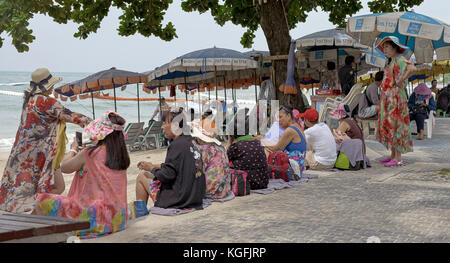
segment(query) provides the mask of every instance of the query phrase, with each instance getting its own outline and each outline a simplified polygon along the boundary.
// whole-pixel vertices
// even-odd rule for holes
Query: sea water
[[[31,72],[18,72],[0,71],[0,116],[2,125],[0,127],[0,152],[9,152],[14,142],[15,136],[19,125],[23,101],[23,91],[28,88],[31,77]],[[138,122],[138,106],[137,101],[116,101],[117,112],[126,119],[127,122]],[[67,100],[66,102],[60,101],[64,107],[92,118],[93,116],[91,98],[82,100],[78,99],[74,101]],[[139,89],[139,98],[158,98],[160,94],[148,94],[142,91],[142,85],[133,84],[127,86],[123,92],[120,88],[116,89],[116,97],[137,98],[137,93]],[[255,104],[255,87],[250,85],[249,89],[235,90],[237,101],[239,107],[246,107],[251,109]],[[140,108],[139,121],[147,123],[158,105],[158,101],[140,101]],[[63,80],[54,86],[57,87],[86,77],[93,73],[76,73],[52,72],[52,75],[62,77]],[[106,110],[115,110],[114,101],[110,100],[94,99],[95,118],[99,118]],[[76,131],[83,132],[82,128],[74,124],[68,123],[66,132],[69,142],[73,140]],[[194,102],[189,102],[188,107],[193,108],[197,113],[199,108],[198,102],[199,94],[188,94],[188,100],[194,100]],[[200,95],[200,99],[206,100],[210,97],[212,101],[217,97],[214,90],[209,93],[204,91]],[[232,101],[232,94],[231,90],[226,90],[228,103]],[[224,101],[224,90],[219,90],[217,98]],[[177,99],[185,99],[185,94],[177,90]],[[161,97],[170,98],[169,90],[161,92]],[[106,90],[102,93],[108,93],[113,97],[113,90]],[[185,104],[178,102],[175,105],[187,108]],[[175,106],[174,102],[168,102],[169,106]],[[257,87],[257,93],[259,93],[259,87]]]

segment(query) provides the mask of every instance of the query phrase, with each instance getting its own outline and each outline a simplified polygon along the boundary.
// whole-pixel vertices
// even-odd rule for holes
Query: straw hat
[[[216,143],[217,145],[221,145],[221,143],[219,140],[215,139],[215,134],[216,136],[217,129],[214,122],[208,119],[205,119],[200,122],[200,124],[196,123],[191,123],[192,132],[190,136],[195,137],[205,142],[210,143]]]
[[[32,94],[41,93],[49,91],[56,83],[62,80],[62,78],[60,77],[54,77],[52,76],[47,68],[39,68],[32,72],[31,77],[32,81],[30,81],[30,87],[26,90]]]

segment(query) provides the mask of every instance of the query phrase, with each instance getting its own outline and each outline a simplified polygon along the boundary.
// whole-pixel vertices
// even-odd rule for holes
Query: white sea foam
[[[18,86],[29,85],[29,82],[18,82],[14,83],[0,83],[0,86]]]
[[[9,152],[11,149],[14,142],[15,138],[2,138],[4,139],[0,139],[0,152]]]
[[[19,96],[19,97],[23,96],[23,93],[10,91],[0,90],[0,94],[4,95],[15,96]]]

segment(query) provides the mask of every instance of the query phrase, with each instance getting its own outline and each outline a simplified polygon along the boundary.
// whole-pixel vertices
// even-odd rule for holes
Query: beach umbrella
[[[229,71],[236,71],[249,70],[257,68],[257,63],[253,58],[242,53],[234,50],[214,47],[191,52],[176,58],[168,63],[163,65],[150,74],[149,75],[149,80],[150,82],[158,78],[162,78],[175,84],[180,84],[197,83],[203,82],[208,79],[209,80],[215,79],[216,87],[216,100],[217,98],[217,79],[219,76],[219,71],[222,74]],[[227,74],[227,79],[232,79],[233,75],[231,74]],[[186,88],[184,92],[188,92]]]
[[[363,50],[368,48],[368,46],[362,44],[346,33],[344,29],[340,28],[335,28],[316,32],[299,38],[295,41],[296,43],[298,66],[300,75],[321,79],[321,73],[325,71],[327,62],[330,61],[335,62],[337,69],[344,64],[344,60],[346,56],[351,55],[355,56],[355,61],[357,65],[357,71],[361,74],[368,71],[372,66],[362,61],[363,54]]]
[[[114,93],[114,103],[115,111],[117,112],[116,98],[116,94],[115,89],[123,86],[129,84],[146,83],[148,80],[148,76],[144,74],[123,70],[119,70],[114,67],[107,70],[100,71],[80,80],[74,81],[70,83],[65,84],[59,87],[55,88],[54,92],[62,96],[76,98],[77,95],[91,93],[93,116],[95,120],[93,93],[100,91],[109,89],[113,89]]]
[[[436,53],[436,60],[450,60],[450,26],[444,22],[434,18],[413,12],[394,12],[392,13],[380,13],[351,17],[347,21],[346,32],[352,36],[363,44],[376,47],[380,40],[387,36],[396,36],[402,44],[407,46],[411,49],[407,55],[408,59],[413,53],[418,64],[433,62],[434,53]]]

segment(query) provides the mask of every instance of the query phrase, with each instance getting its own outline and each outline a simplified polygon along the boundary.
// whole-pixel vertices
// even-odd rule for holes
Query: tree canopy
[[[32,43],[35,39],[32,31],[29,27],[29,21],[36,14],[50,15],[56,23],[65,23],[72,21],[79,24],[78,31],[74,33],[74,37],[85,39],[100,28],[101,22],[108,14],[109,10],[114,6],[122,11],[118,33],[122,36],[128,36],[136,34],[140,34],[147,37],[154,36],[166,41],[170,41],[177,36],[174,26],[171,22],[163,25],[164,18],[172,0],[37,0],[0,0],[0,36],[5,32],[11,36],[12,43],[19,52],[29,51],[28,44]],[[221,0],[187,0],[181,2],[182,9],[187,12],[197,11],[201,13],[210,12],[217,24],[222,26],[227,22],[242,26],[246,30],[241,39],[242,46],[249,49],[252,45],[256,30],[265,23],[270,27],[272,19],[279,19],[288,25],[288,29],[294,29],[300,22],[305,22],[309,12],[320,9],[325,12],[329,13],[329,21],[339,26],[343,26],[347,16],[354,14],[362,8],[361,0]],[[404,11],[423,2],[423,0],[374,0],[369,2],[370,12]],[[263,9],[266,3],[275,1],[284,9],[284,15],[276,14],[275,18],[269,17]],[[263,29],[267,38],[271,36],[266,27]],[[0,48],[3,44],[4,38],[0,38]],[[273,23],[272,29],[276,30],[277,24]]]

